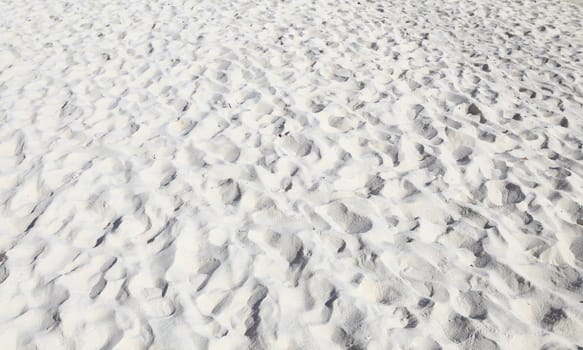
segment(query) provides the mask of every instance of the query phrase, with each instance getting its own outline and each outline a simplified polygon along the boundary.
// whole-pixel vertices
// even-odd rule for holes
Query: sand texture
[[[574,350],[583,348],[583,3],[575,1],[524,0],[278,1],[0,0],[0,348],[5,349],[482,349]]]

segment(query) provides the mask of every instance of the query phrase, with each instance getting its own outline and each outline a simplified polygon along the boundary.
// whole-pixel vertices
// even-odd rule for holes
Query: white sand
[[[280,1],[123,1],[1,0],[0,33],[0,342],[2,349],[517,349],[577,349],[583,342],[583,6],[567,1],[528,0]]]

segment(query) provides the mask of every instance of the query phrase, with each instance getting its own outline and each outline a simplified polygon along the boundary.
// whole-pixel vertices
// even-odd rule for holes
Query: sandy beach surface
[[[511,349],[583,349],[583,4],[579,1],[517,0],[351,0],[78,1],[0,0],[0,348],[7,349]]]

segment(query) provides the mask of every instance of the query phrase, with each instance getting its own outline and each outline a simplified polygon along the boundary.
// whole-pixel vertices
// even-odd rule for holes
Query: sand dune
[[[574,1],[461,1],[437,0],[373,1],[241,0],[219,1],[0,1],[0,161],[0,339],[3,349],[574,349],[583,347],[583,6]]]

